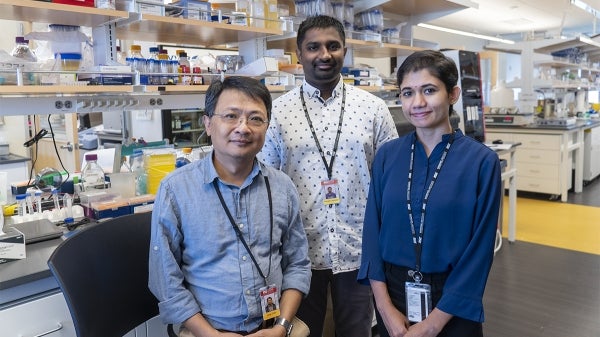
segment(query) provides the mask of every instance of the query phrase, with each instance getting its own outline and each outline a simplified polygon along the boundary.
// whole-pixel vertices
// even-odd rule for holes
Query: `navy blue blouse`
[[[467,319],[480,322],[484,320],[482,298],[493,258],[493,251],[502,192],[501,170],[498,156],[494,151],[457,130],[454,141],[429,197],[424,227],[421,269],[423,273],[450,272],[437,307],[444,312]],[[384,262],[411,268],[415,267],[416,259],[407,207],[407,187],[411,144],[417,134],[413,133],[384,144],[377,153],[372,168],[372,176],[364,223],[362,264],[357,278],[360,282],[368,284],[369,279],[385,282]],[[446,145],[450,138],[448,133],[435,148],[428,158],[420,142],[416,142],[411,196],[415,231],[419,230],[423,198]]]

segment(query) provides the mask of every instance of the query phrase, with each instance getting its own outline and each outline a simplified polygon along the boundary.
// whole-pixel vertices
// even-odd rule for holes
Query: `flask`
[[[142,149],[136,149],[131,156],[131,171],[135,174],[136,190],[136,195],[141,195],[146,194],[146,184],[147,176],[146,171],[144,166],[143,153]]]
[[[103,189],[105,186],[105,175],[103,170],[97,162],[97,154],[86,154],[85,156],[86,164],[82,171],[81,175],[83,182],[83,191],[89,191],[93,189]]]

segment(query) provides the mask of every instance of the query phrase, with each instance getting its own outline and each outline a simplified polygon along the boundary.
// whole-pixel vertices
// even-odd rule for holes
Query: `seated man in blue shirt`
[[[259,81],[245,77],[232,76],[211,84],[206,93],[204,124],[213,144],[211,155],[180,168],[163,179],[156,196],[153,212],[149,262],[149,288],[159,301],[160,314],[164,323],[182,324],[186,333],[195,336],[252,336],[260,329],[260,336],[285,336],[302,298],[308,292],[311,275],[307,241],[299,211],[299,196],[290,178],[280,171],[262,164],[254,157],[263,146],[272,106],[270,93]],[[276,310],[266,312],[264,304],[268,297],[279,299]],[[276,317],[275,326],[267,326],[264,322]]]

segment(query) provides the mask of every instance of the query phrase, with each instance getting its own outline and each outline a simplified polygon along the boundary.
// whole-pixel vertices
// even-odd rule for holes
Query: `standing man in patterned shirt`
[[[371,335],[373,307],[371,290],[357,282],[357,273],[360,266],[363,219],[370,179],[370,167],[378,148],[384,143],[398,136],[391,114],[383,100],[363,90],[344,84],[340,74],[346,52],[344,27],[337,19],[327,16],[315,16],[307,19],[300,25],[297,35],[297,56],[304,69],[305,79],[302,85],[274,100],[273,114],[261,156],[263,161],[286,172],[297,186],[301,201],[301,214],[309,242],[309,255],[312,265],[312,279],[309,295],[304,298],[297,315],[309,325],[312,335],[321,337],[327,305],[327,290],[331,288],[334,323],[337,336],[350,337],[365,337]],[[337,192],[336,197],[326,196],[329,188]]]

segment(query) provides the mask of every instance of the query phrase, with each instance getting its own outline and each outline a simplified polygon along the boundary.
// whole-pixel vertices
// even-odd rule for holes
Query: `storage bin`
[[[81,6],[90,7],[95,7],[95,0],[52,0],[53,3],[64,4]]]

